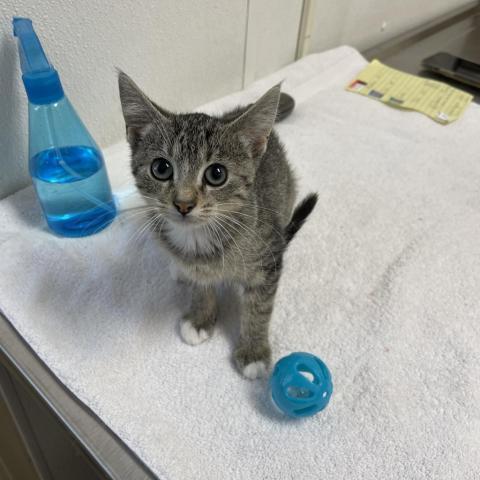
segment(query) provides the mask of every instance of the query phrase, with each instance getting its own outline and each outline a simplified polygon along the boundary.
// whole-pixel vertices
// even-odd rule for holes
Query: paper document
[[[391,106],[403,109],[417,111],[425,114],[437,122],[443,124],[449,124],[458,119],[472,100],[473,96],[458,89],[449,86],[441,82],[422,78],[387,67],[377,60],[373,60],[357,77],[347,88],[347,90],[378,100]]]

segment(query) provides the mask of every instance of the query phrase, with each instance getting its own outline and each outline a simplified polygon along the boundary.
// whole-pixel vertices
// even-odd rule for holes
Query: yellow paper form
[[[425,114],[437,122],[445,125],[453,122],[459,118],[474,97],[467,93],[437,81],[422,78],[387,67],[377,60],[373,60],[357,77],[347,88],[347,90],[378,100],[388,105],[402,109],[417,111]]]

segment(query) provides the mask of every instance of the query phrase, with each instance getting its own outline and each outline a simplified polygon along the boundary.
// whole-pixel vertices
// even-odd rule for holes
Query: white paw
[[[243,371],[243,375],[247,378],[252,380],[255,379],[265,377],[267,374],[267,367],[265,363],[261,361],[257,361],[249,364],[244,367]]]
[[[183,322],[180,329],[180,333],[182,338],[187,344],[192,345],[197,345],[203,342],[209,338],[208,332],[204,329],[197,330],[193,325],[191,321],[187,320],[187,321]]]

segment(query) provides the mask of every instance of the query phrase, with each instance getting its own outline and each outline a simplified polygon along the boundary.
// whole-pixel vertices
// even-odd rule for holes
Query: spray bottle
[[[23,81],[29,102],[29,170],[47,222],[51,230],[62,236],[71,237],[85,236],[98,232],[110,224],[116,215],[116,209],[101,152],[64,93],[58,73],[49,62],[29,18],[13,18],[13,34],[17,37]]]

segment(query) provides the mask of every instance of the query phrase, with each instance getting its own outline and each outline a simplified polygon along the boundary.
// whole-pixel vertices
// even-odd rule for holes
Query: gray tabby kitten
[[[271,358],[271,351],[268,338],[269,323],[282,267],[282,256],[288,244],[316,205],[317,197],[313,194],[308,196],[293,210],[296,193],[295,181],[278,137],[272,130],[276,118],[280,95],[280,85],[273,87],[254,104],[217,117],[199,113],[173,114],[158,106],[147,97],[126,74],[119,72],[120,97],[132,155],[132,169],[138,189],[155,211],[156,219],[152,227],[161,243],[169,253],[181,279],[192,285],[192,305],[181,326],[181,334],[186,343],[196,345],[209,338],[212,334],[217,315],[216,285],[229,282],[243,287],[240,340],[234,354],[237,366],[246,377],[255,378],[266,374]]]

